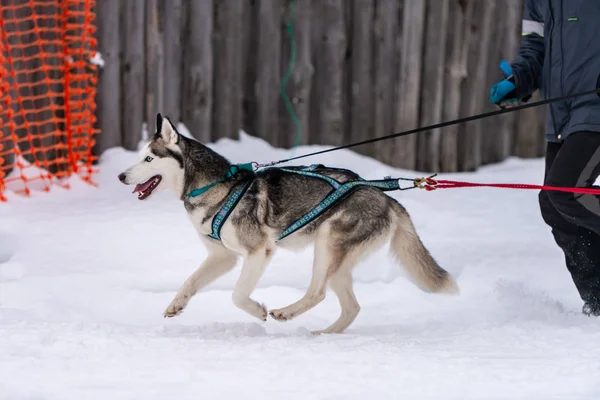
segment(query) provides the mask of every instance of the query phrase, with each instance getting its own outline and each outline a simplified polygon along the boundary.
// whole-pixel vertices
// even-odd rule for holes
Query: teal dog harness
[[[368,186],[377,188],[384,191],[403,190],[400,186],[398,179],[387,178],[380,180],[365,180],[361,178],[355,181],[341,182],[331,177],[314,172],[322,164],[314,164],[302,169],[297,169],[278,168],[286,172],[310,177],[323,180],[328,183],[332,188],[329,194],[313,208],[281,233],[277,240],[281,240],[299,230],[317,218],[334,205],[341,199],[350,193],[355,189],[362,186]],[[221,228],[235,207],[254,181],[254,177],[246,182],[240,187],[233,190],[227,197],[224,203],[213,218],[212,225],[212,231],[208,236],[216,240],[221,240],[220,234]],[[247,164],[235,165],[228,171],[225,177],[208,185],[190,192],[187,196],[194,197],[204,193],[218,183],[222,182],[238,173],[241,170],[248,170],[252,171],[252,163]]]

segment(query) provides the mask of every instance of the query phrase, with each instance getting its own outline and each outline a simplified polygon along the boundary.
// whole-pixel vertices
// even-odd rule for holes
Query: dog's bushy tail
[[[393,255],[405,270],[416,285],[426,292],[454,294],[458,294],[459,290],[458,286],[454,278],[436,262],[420,239],[416,231],[413,223],[407,211],[398,203],[394,201],[393,209],[396,216],[396,226],[392,236],[390,249]]]

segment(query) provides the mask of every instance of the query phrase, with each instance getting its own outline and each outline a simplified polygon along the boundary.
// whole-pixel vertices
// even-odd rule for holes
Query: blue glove
[[[519,101],[516,97],[516,86],[514,82],[514,78],[512,69],[510,65],[507,61],[502,61],[500,64],[500,68],[505,75],[505,79],[493,85],[490,91],[490,101],[502,107],[506,105],[514,105],[519,103]]]

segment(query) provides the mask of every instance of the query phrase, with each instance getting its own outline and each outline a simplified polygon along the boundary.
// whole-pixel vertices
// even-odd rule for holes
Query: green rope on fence
[[[289,65],[286,73],[281,82],[280,89],[280,93],[285,103],[286,108],[296,128],[296,137],[291,149],[293,149],[300,144],[302,133],[302,125],[300,120],[295,112],[291,101],[285,89],[293,71],[296,60],[296,46],[294,34],[294,12],[295,0],[290,0],[290,20],[288,24],[286,24],[286,30],[290,40],[290,54]]]

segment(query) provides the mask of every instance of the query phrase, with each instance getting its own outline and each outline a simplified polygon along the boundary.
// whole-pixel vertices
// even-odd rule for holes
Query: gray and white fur
[[[286,321],[299,316],[317,305],[325,298],[327,285],[336,294],[341,308],[341,315],[333,324],[318,333],[341,333],[352,324],[359,312],[360,307],[353,290],[352,270],[360,260],[390,241],[391,254],[406,271],[414,283],[424,291],[435,293],[458,294],[458,287],[452,276],[437,263],[422,243],[406,210],[395,200],[377,188],[360,187],[344,198],[314,221],[280,241],[276,240],[280,233],[320,202],[331,190],[331,186],[320,179],[289,173],[277,168],[269,168],[255,173],[243,171],[197,197],[186,197],[192,190],[209,184],[224,177],[231,165],[227,159],[199,142],[179,134],[169,119],[157,114],[157,131],[148,144],[141,150],[138,162],[119,175],[119,179],[126,185],[137,185],[135,190],[142,201],[163,189],[169,189],[182,201],[192,223],[208,251],[208,256],[196,271],[188,277],[164,313],[164,317],[173,317],[181,313],[191,299],[199,290],[234,268],[238,257],[243,257],[241,272],[232,294],[233,304],[264,322],[268,315],[279,321]],[[266,307],[253,299],[251,295],[278,247],[294,250],[300,249],[314,244],[314,258],[311,282],[304,296],[296,302],[285,307],[268,311]],[[232,189],[252,179],[250,186],[221,228],[221,241],[210,238],[212,220]],[[359,179],[358,175],[347,170],[320,167],[316,172],[335,178],[341,182]]]

